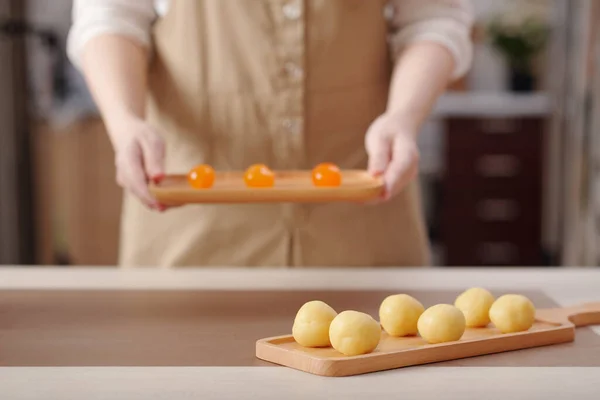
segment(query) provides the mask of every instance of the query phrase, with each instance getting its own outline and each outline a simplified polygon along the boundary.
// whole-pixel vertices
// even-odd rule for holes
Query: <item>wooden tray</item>
[[[461,341],[435,345],[428,345],[421,337],[399,338],[390,337],[383,330],[381,341],[375,352],[365,355],[353,357],[345,357],[332,348],[318,349],[307,349],[297,344],[292,336],[277,337],[259,340],[256,345],[256,357],[265,361],[317,375],[332,377],[342,377],[439,362],[569,342],[575,340],[575,328],[600,324],[600,302],[571,308],[540,310],[536,313],[536,323],[529,331],[515,334],[502,334],[492,326],[480,329],[467,329]]]
[[[378,198],[382,193],[384,185],[381,179],[374,178],[365,171],[356,170],[342,171],[342,186],[335,188],[322,188],[316,187],[312,184],[311,171],[282,171],[276,172],[276,180],[274,188],[255,189],[246,187],[244,180],[244,172],[217,172],[214,186],[210,189],[198,190],[189,186],[185,175],[170,175],[158,185],[153,184],[149,186],[151,194],[161,203],[170,206],[205,203],[304,203],[327,202],[367,202]]]

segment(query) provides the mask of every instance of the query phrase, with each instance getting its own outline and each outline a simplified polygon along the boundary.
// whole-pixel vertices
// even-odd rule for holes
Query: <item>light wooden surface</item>
[[[421,367],[336,379],[324,378],[278,367],[126,368],[0,368],[0,392],[3,398],[12,400],[51,399],[154,399],[210,398],[229,399],[259,398],[264,399],[331,399],[333,394],[344,399],[362,399],[366,397],[470,399],[522,399],[573,398],[578,400],[597,399],[600,368],[554,367],[550,368],[504,367],[487,367],[468,368],[460,366],[437,368]],[[433,290],[459,290],[472,286],[482,286],[501,291],[511,287],[514,291],[542,290],[560,305],[566,306],[597,300],[600,281],[600,270],[509,269],[415,270],[407,269],[369,270],[301,270],[297,271],[232,269],[169,271],[165,270],[67,269],[0,269],[0,290],[41,289],[50,291],[83,289],[91,291],[104,290],[189,290],[216,289],[220,290],[277,289],[298,290],[317,289],[340,290],[394,290],[400,287]],[[7,308],[7,304],[0,304],[0,313]]]
[[[358,310],[376,316],[382,299],[395,291],[262,290],[190,290],[157,291],[153,290],[109,290],[91,291],[69,290],[0,290],[0,304],[7,304],[11,307],[1,307],[0,335],[2,346],[0,353],[0,367],[163,367],[167,366],[188,367],[262,367],[274,365],[255,357],[256,341],[268,336],[289,334],[293,319],[301,305],[313,299],[319,299],[341,310]],[[600,367],[600,337],[588,329],[580,329],[575,343],[483,357],[472,357],[464,360],[432,364],[432,368],[456,365],[467,366],[517,366],[560,367],[566,365]],[[458,292],[453,291],[408,290],[398,289],[419,299],[427,306],[453,302]],[[556,306],[555,302],[539,292],[524,292],[539,308]]]
[[[385,373],[348,378],[332,379],[311,376],[307,378],[302,374],[280,368],[94,368],[69,369],[28,368],[24,369],[0,369],[0,386],[5,400],[185,400],[189,399],[248,400],[252,399],[271,400],[330,400],[335,398],[358,400],[372,399],[467,400],[534,400],[557,399],[597,400],[597,383],[600,376],[600,368],[444,368],[436,369],[416,368],[397,375],[393,370]]]
[[[419,337],[398,338],[392,337],[383,332],[380,343],[375,351],[369,354],[352,357],[345,357],[332,348],[306,348],[298,344],[291,335],[258,340],[256,347],[257,358],[312,374],[331,377],[351,376],[406,367],[479,356],[570,342],[575,341],[575,327],[583,327],[600,323],[600,302],[563,309],[542,309],[537,313],[534,325],[526,332],[503,334],[491,325],[481,329],[467,329],[460,341],[431,345]]]
[[[244,172],[217,172],[213,188],[207,189],[194,189],[188,184],[186,175],[177,175],[169,176],[158,185],[150,184],[150,192],[164,205],[181,205],[199,203],[250,203],[283,202],[365,202],[375,199],[381,195],[383,188],[383,181],[372,177],[365,171],[342,171],[342,186],[333,188],[315,187],[312,182],[311,171],[275,171],[275,185],[271,188],[248,188],[244,181]]]

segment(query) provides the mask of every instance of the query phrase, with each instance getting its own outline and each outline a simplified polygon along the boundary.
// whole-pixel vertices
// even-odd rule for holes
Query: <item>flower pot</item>
[[[534,75],[529,69],[515,68],[511,68],[510,73],[510,87],[511,91],[520,93],[533,92],[536,86],[536,80]]]

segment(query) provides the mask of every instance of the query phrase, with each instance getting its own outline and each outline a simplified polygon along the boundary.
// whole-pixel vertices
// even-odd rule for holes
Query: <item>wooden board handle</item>
[[[578,327],[582,327],[596,325],[600,325],[600,302],[594,302],[585,304],[572,310],[572,314],[570,314],[569,319],[574,325]]]
[[[539,310],[536,315],[536,319],[540,321],[556,324],[562,324],[570,322],[577,327],[583,327],[595,325],[600,325],[600,302],[595,302],[567,308],[543,310]]]

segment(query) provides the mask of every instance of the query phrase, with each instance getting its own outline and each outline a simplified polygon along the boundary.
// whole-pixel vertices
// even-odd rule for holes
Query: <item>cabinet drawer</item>
[[[449,266],[496,265],[538,265],[541,261],[539,249],[541,229],[536,218],[529,217],[512,222],[493,222],[487,223],[459,218],[454,221],[449,221],[442,233],[446,252],[446,261]]]
[[[472,241],[480,239],[501,240],[510,239],[525,242],[537,241],[541,240],[542,214],[540,208],[539,196],[534,195],[517,197],[505,196],[475,196],[471,194],[465,194],[462,198],[458,196],[444,199],[444,207],[440,213],[441,233],[443,240],[450,240],[458,234]]]
[[[520,245],[511,241],[479,241],[474,243],[470,242],[455,243],[451,246],[447,246],[445,251],[446,265],[453,267],[502,266],[538,266],[542,264],[541,252],[537,246],[528,246]]]
[[[446,165],[442,185],[440,218],[441,226],[441,236],[445,249],[446,264],[450,266],[495,266],[538,265],[542,263],[540,248],[542,216],[542,183],[544,118],[499,119],[452,118],[447,120],[446,139]]]
[[[531,205],[518,202],[514,199],[506,198],[490,198],[486,199],[482,199],[472,204],[467,205],[463,203],[461,206],[458,201],[454,202],[454,207],[448,208],[443,217],[444,221],[451,223],[513,223],[525,219],[530,215]]]
[[[461,209],[481,207],[493,203],[497,204],[501,207],[507,207],[507,203],[516,203],[526,211],[535,209],[539,212],[542,194],[542,182],[539,180],[523,181],[513,180],[478,180],[456,182],[445,180],[442,187],[442,191],[440,200],[442,204],[444,213],[452,212],[456,209]]]
[[[472,265],[492,266],[499,265],[535,265],[542,262],[539,251],[541,240],[542,222],[540,206],[541,190],[517,191],[508,183],[493,185],[486,185],[463,191],[455,190],[449,196],[442,199],[444,205],[440,217],[441,226],[440,235],[446,249],[447,264],[451,266]]]
[[[479,152],[507,152],[513,154],[526,154],[530,151],[538,148],[543,134],[544,120],[537,118],[529,119],[449,119],[446,123],[447,149],[451,153],[457,151],[462,154],[470,149]]]
[[[538,184],[541,180],[543,164],[543,144],[541,136],[541,121],[535,120],[529,122],[540,127],[534,133],[499,135],[492,135],[486,134],[472,128],[477,122],[459,120],[454,122],[459,126],[463,123],[466,127],[464,131],[455,126],[452,131],[447,133],[446,160],[446,167],[444,173],[444,184],[447,192],[457,187],[466,187],[473,188],[488,184],[507,184],[518,190],[527,190],[530,186]]]
[[[512,180],[524,184],[528,184],[539,179],[542,167],[542,155],[533,151],[526,154],[514,154],[502,152],[485,152],[474,154],[450,154],[447,158],[445,174],[445,178],[454,185],[461,182],[472,184],[480,184],[487,180]]]
[[[526,216],[510,221],[501,221],[489,222],[480,220],[467,215],[464,216],[457,214],[450,217],[445,217],[444,222],[445,226],[441,232],[442,237],[445,243],[459,242],[466,241],[472,243],[480,241],[510,241],[520,244],[527,245],[539,241],[541,229],[539,218],[532,216]]]

